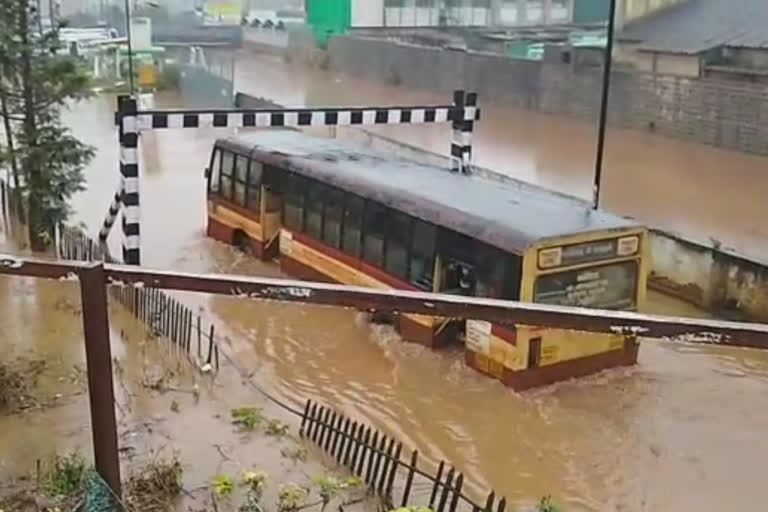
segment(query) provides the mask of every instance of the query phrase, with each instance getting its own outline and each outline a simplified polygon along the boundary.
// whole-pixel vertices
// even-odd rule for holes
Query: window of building
[[[305,232],[317,240],[322,240],[323,206],[323,200],[326,187],[322,184],[313,180],[309,180],[307,188],[305,207]]]
[[[323,241],[328,245],[335,248],[341,248],[342,221],[344,212],[344,192],[340,190],[328,187],[324,201]]]
[[[257,213],[260,213],[260,196],[263,173],[263,163],[251,160],[248,179],[247,204],[247,208]]]
[[[246,206],[246,190],[248,167],[249,162],[248,158],[237,154],[235,158],[234,189],[233,199],[236,204],[242,206]]]
[[[231,200],[232,196],[233,182],[233,177],[234,155],[228,151],[222,151],[221,163],[220,186],[220,192],[223,197]]]
[[[393,275],[406,279],[408,278],[408,268],[409,260],[408,256],[409,238],[412,218],[407,215],[390,209],[387,213],[389,220],[387,228],[385,262],[385,269]]]
[[[220,175],[221,157],[221,149],[215,148],[213,152],[209,168],[208,186],[209,192],[218,192],[219,190]]]
[[[384,267],[384,252],[387,229],[389,220],[387,216],[388,212],[386,208],[372,201],[367,201],[365,207],[363,227],[363,260],[380,267]]]
[[[347,253],[357,258],[360,257],[361,249],[361,241],[364,205],[364,199],[350,194],[346,194],[343,219],[342,244],[342,249]]]
[[[304,203],[305,179],[298,175],[291,173],[287,173],[284,182],[283,223],[288,229],[299,232],[304,231]]]
[[[433,225],[417,219],[414,220],[411,235],[409,281],[413,284],[422,289],[430,291],[433,289],[434,277],[435,250],[436,246],[437,228]]]

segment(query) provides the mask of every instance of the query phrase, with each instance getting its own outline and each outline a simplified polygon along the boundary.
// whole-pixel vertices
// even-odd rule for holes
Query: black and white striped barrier
[[[480,119],[476,93],[455,91],[453,105],[437,106],[412,106],[280,109],[142,110],[138,110],[136,99],[126,96],[119,97],[116,119],[119,128],[121,187],[119,194],[121,203],[124,208],[122,221],[123,241],[123,261],[127,264],[140,265],[140,218],[138,136],[140,132],[159,129],[219,127],[224,128],[248,128],[334,126],[350,126],[437,123],[451,122],[453,129],[450,154],[452,171],[470,174],[471,164],[471,138],[475,121]],[[113,200],[100,232],[102,242],[106,240],[120,206]]]

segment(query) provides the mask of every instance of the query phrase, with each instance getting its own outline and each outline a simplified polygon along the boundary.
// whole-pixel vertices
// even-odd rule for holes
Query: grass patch
[[[289,433],[290,427],[288,424],[281,421],[277,419],[270,419],[267,423],[265,429],[265,433],[268,435],[278,437],[284,437]]]
[[[67,456],[55,455],[41,464],[40,481],[42,490],[50,497],[69,497],[78,494],[82,490],[88,466],[83,457],[75,453],[73,453]]]
[[[28,361],[21,358],[12,364],[0,361],[0,413],[6,413],[10,414],[39,405],[38,401],[32,396],[31,391],[36,385],[38,376],[42,373],[46,366],[45,361],[39,360]]]
[[[264,422],[265,418],[261,408],[245,407],[237,408],[231,410],[232,423],[239,426],[243,429],[248,431],[252,431],[259,427]]]
[[[180,495],[182,488],[182,480],[183,470],[178,458],[174,457],[167,460],[159,459],[152,462],[130,477],[125,485],[125,500],[130,509],[151,512],[162,512],[171,508],[171,502]]]

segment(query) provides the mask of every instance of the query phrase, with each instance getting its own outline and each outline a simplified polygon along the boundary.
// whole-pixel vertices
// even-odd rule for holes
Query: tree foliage
[[[62,108],[89,95],[89,79],[84,67],[60,45],[58,26],[45,28],[41,25],[36,3],[29,0],[3,0],[0,4],[0,97],[4,103],[0,115],[11,133],[6,142],[5,159],[16,164],[16,178],[27,212],[30,242],[33,250],[42,250],[57,224],[65,222],[71,213],[69,202],[72,195],[84,188],[83,170],[94,155],[94,149],[78,141],[62,123],[60,115]]]

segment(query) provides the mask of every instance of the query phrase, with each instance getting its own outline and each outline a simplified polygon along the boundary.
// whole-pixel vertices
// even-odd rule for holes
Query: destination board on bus
[[[538,268],[549,268],[581,264],[606,260],[621,257],[631,256],[638,253],[640,238],[636,235],[626,237],[607,239],[543,249],[538,252]]]
[[[637,273],[637,262],[624,262],[614,264],[542,275],[537,278],[534,289],[534,302],[553,305],[587,307],[606,309],[632,309],[635,304]]]

